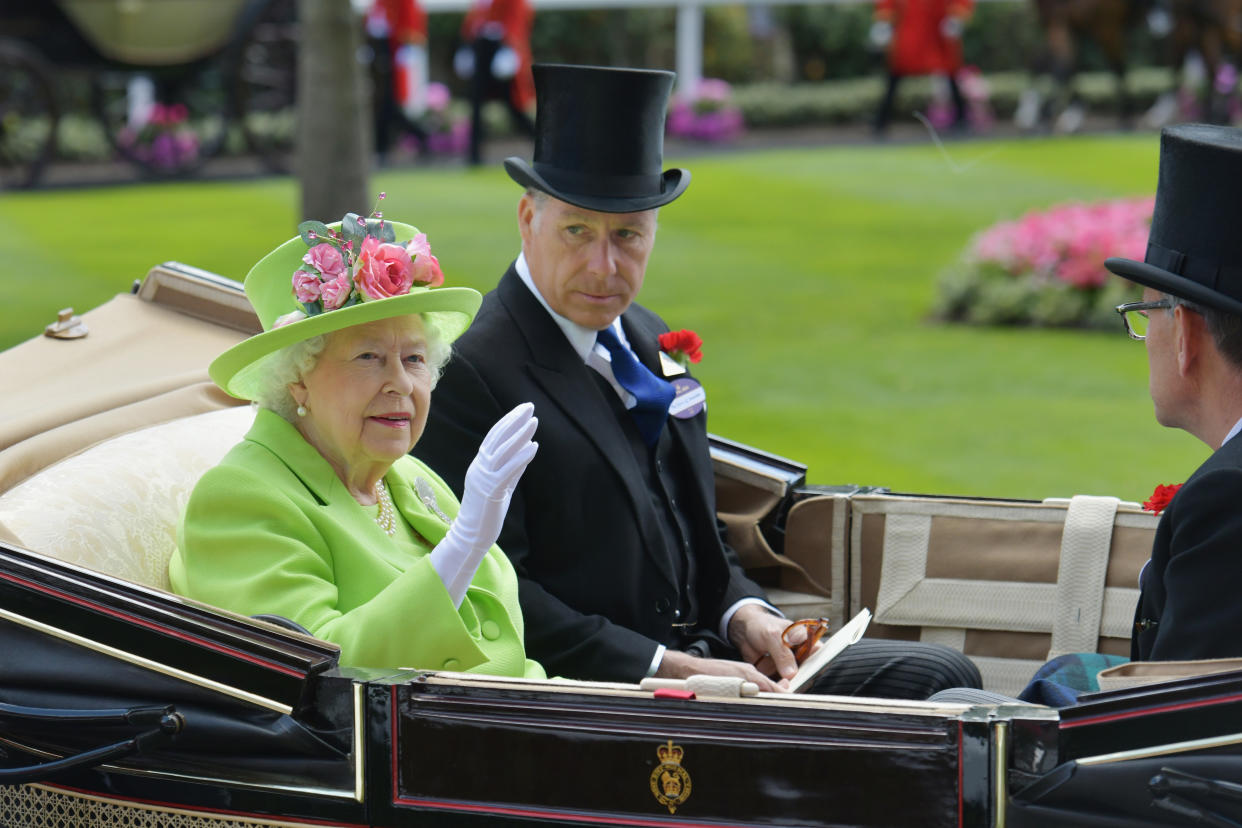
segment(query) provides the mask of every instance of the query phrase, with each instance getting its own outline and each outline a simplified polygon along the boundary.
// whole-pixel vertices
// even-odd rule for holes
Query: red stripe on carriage
[[[1155,714],[1175,712],[1235,702],[1242,701],[1242,693],[1210,699],[1151,707],[1147,707],[1137,710],[1094,716],[1060,723],[1060,729],[1070,729],[1081,726],[1119,721]]]
[[[5,573],[0,573],[0,578],[62,599],[101,613],[125,620],[169,636],[192,643],[259,666],[297,678],[305,678],[305,673],[290,667],[186,633],[150,621],[40,584]]]

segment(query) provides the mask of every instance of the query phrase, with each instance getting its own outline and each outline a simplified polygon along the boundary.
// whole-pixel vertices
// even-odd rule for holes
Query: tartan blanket
[[[1046,662],[1037,672],[1018,697],[1023,701],[1055,707],[1065,707],[1075,705],[1081,694],[1099,691],[1097,676],[1101,670],[1130,661],[1126,657],[1093,653],[1069,653]]]

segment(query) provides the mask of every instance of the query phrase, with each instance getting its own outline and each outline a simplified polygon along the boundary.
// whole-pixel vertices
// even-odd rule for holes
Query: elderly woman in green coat
[[[298,235],[263,258],[246,277],[245,290],[265,330],[226,351],[210,365],[210,376],[228,393],[258,403],[254,424],[244,439],[199,480],[189,500],[168,574],[175,592],[244,614],[276,614],[293,620],[318,637],[340,645],[342,665],[482,672],[510,676],[545,677],[539,664],[525,657],[516,579],[507,557],[494,545],[516,483],[535,452],[533,407],[525,403],[502,418],[485,438],[467,476],[461,504],[433,471],[407,454],[424,430],[431,392],[452,342],[470,323],[481,299],[473,289],[440,287],[444,279],[424,237],[411,226],[349,215],[339,226],[304,221]]]

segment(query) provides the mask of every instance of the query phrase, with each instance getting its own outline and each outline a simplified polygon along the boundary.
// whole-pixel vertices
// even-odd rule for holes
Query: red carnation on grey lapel
[[[701,351],[702,339],[692,330],[683,329],[678,331],[672,331],[660,334],[658,338],[661,349],[684,366],[687,360],[692,363],[699,363],[702,357]]]

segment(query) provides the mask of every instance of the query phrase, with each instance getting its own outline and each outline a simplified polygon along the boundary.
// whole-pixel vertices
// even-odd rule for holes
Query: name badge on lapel
[[[671,381],[675,392],[675,396],[669,407],[669,415],[679,419],[688,419],[695,416],[705,409],[706,401],[705,390],[697,380],[687,376],[681,376]]]

